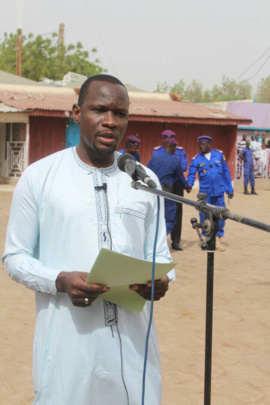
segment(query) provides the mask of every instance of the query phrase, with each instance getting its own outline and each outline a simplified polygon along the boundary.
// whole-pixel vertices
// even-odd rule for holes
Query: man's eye
[[[119,111],[118,113],[117,111],[117,115],[124,118],[128,115],[124,112],[120,111]]]

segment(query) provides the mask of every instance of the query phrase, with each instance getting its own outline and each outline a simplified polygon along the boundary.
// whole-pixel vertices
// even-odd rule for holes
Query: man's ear
[[[74,104],[72,108],[73,116],[75,123],[78,124],[80,123],[80,111],[81,113],[80,106],[78,104]]]

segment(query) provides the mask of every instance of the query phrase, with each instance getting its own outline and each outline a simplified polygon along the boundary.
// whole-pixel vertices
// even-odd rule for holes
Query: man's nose
[[[114,127],[116,126],[116,118],[113,112],[111,111],[107,111],[104,113],[104,117],[102,123],[103,126]]]

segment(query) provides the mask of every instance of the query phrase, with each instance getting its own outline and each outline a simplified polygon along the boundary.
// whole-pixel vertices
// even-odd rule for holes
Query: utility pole
[[[63,43],[64,39],[64,25],[62,22],[59,26],[58,41],[58,53],[60,53],[61,47]]]
[[[22,71],[22,16],[23,0],[18,0],[18,5],[17,24],[17,29],[16,48],[16,74],[21,77]]]

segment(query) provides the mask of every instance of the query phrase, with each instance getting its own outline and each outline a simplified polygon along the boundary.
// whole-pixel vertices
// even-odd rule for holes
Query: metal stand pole
[[[205,370],[204,393],[204,405],[211,405],[211,385],[212,363],[212,339],[213,317],[213,298],[214,276],[214,252],[207,252],[207,281],[206,304],[206,318],[205,341]]]
[[[204,405],[211,405],[211,386],[212,364],[212,340],[213,318],[213,299],[214,277],[214,261],[215,241],[217,230],[218,232],[219,219],[228,219],[259,229],[270,233],[270,225],[236,214],[231,213],[228,209],[222,207],[218,207],[208,204],[205,200],[206,194],[198,193],[198,201],[194,201],[166,192],[143,185],[138,182],[133,181],[131,185],[133,188],[161,196],[182,204],[192,206],[198,211],[204,213],[204,223],[198,223],[196,218],[191,219],[192,226],[197,232],[201,242],[201,247],[203,250],[207,250],[207,277],[206,300],[206,316],[205,339],[205,368],[204,391]],[[205,230],[207,236],[205,242],[198,228]]]

